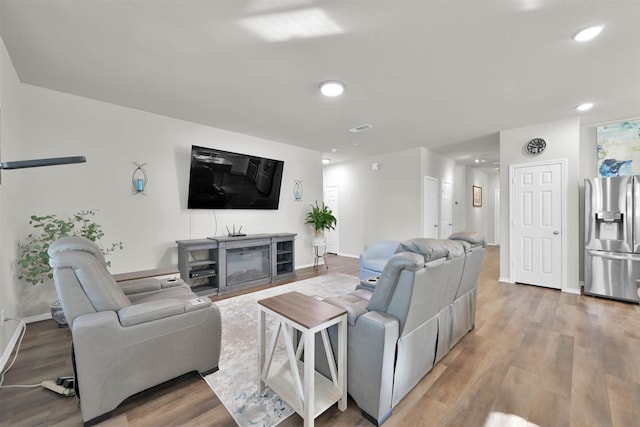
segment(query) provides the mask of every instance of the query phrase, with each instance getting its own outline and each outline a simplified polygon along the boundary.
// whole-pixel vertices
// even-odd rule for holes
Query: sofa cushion
[[[476,232],[468,231],[462,231],[451,234],[447,239],[454,240],[460,240],[465,241],[469,243],[474,246],[481,245],[485,244],[485,237],[481,234]]]
[[[447,248],[448,252],[448,258],[451,259],[457,258],[464,257],[466,250],[464,244],[470,245],[466,242],[451,240],[441,240],[442,244]]]
[[[443,243],[443,240],[427,238],[415,238],[403,242],[397,247],[396,253],[403,252],[412,252],[424,256],[426,262],[428,261],[448,256],[449,248]]]

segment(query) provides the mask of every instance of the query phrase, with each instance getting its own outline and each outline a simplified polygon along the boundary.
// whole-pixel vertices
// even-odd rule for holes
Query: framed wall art
[[[482,187],[476,186],[475,185],[471,188],[473,188],[473,207],[482,207]]]
[[[597,127],[597,160],[598,174],[602,177],[635,175],[640,174],[640,120],[634,120],[602,125]]]

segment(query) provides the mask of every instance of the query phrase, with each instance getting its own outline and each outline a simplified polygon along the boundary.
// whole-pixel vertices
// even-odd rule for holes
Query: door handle
[[[554,235],[558,235],[561,233],[558,231],[554,231],[553,233]]]

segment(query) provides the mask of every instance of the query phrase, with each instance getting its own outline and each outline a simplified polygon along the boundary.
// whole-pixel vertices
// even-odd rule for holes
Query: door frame
[[[559,164],[561,169],[561,196],[561,224],[562,228],[561,237],[561,275],[560,273],[561,285],[560,290],[567,293],[567,222],[566,214],[567,192],[567,175],[568,163],[567,159],[556,159],[554,160],[522,163],[509,165],[509,249],[509,283],[515,283],[515,267],[516,259],[514,251],[514,222],[513,215],[515,211],[514,204],[514,183],[515,169],[529,167],[536,167],[557,164]]]
[[[501,238],[500,231],[501,224],[500,205],[500,189],[498,188],[494,190],[494,244],[498,246],[500,245]]]

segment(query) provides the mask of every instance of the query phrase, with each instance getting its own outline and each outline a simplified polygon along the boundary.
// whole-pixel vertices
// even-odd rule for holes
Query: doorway
[[[545,163],[532,163],[510,166],[511,218],[510,224],[511,248],[510,260],[512,281],[558,289],[564,289],[564,266],[566,242],[563,232],[565,228],[565,198],[564,189],[566,161],[552,161]]]
[[[340,225],[339,216],[339,192],[338,186],[326,186],[324,194],[324,202],[332,211],[336,219],[338,219],[335,226],[335,230],[328,230],[324,233],[327,240],[327,253],[338,254],[339,248],[339,223]]]
[[[423,233],[425,238],[438,238],[438,179],[424,175],[424,200],[423,213],[424,217]]]
[[[452,188],[451,183],[446,182],[442,182],[441,187],[441,199],[440,234],[440,239],[446,239],[453,233],[452,214]]]

